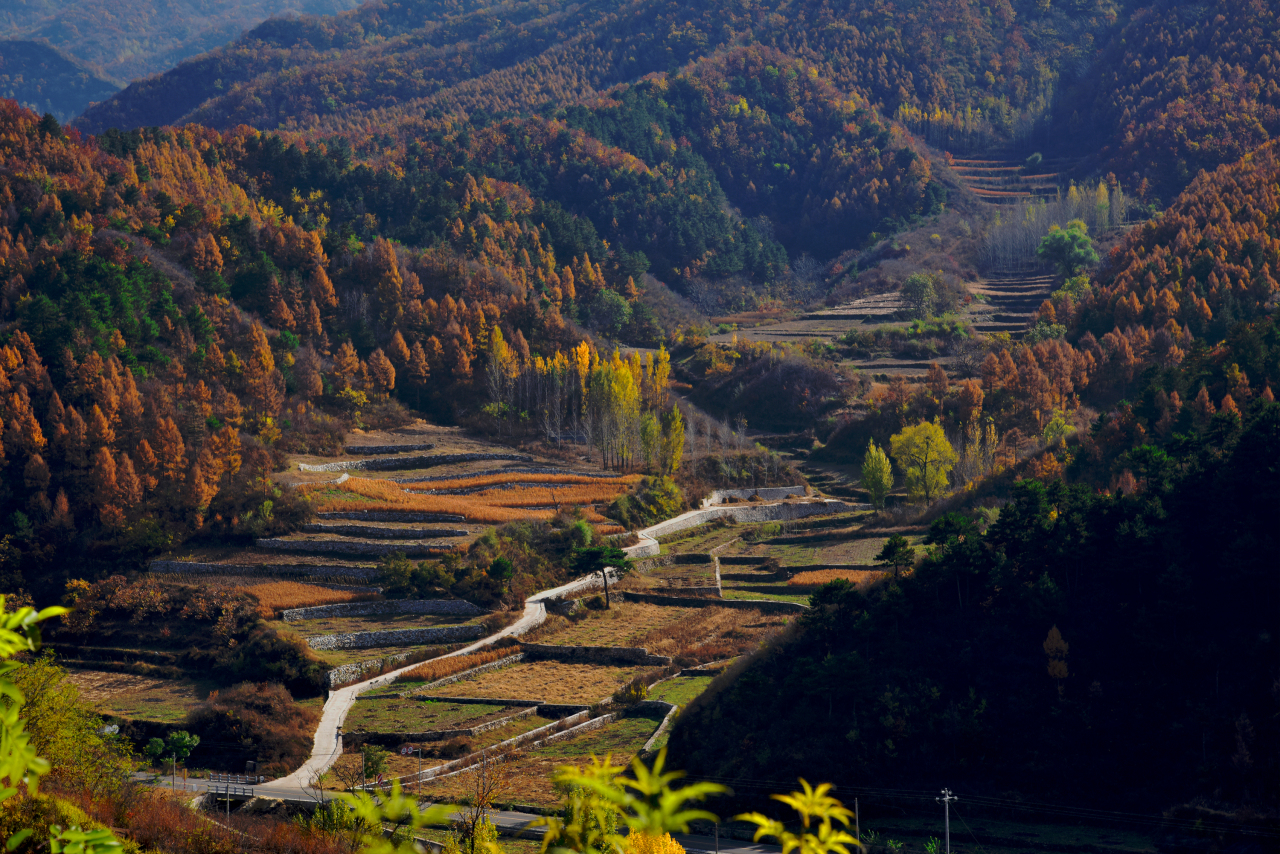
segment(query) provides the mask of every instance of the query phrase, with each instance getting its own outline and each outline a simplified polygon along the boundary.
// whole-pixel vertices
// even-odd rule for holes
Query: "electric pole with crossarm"
[[[952,801],[956,801],[959,799],[953,795],[949,789],[943,788],[942,793],[943,797],[934,799],[944,804],[945,828],[945,848],[946,854],[950,854],[949,811],[949,806]]]

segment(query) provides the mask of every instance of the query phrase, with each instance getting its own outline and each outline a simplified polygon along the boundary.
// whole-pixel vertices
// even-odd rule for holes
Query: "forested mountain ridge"
[[[1071,15],[1038,11],[1036,3],[1001,4],[986,12],[936,0],[891,4],[804,2],[783,7],[773,2],[690,6],[657,0],[565,6],[519,3],[456,7],[411,0],[396,0],[332,18],[268,22],[228,48],[175,69],[163,80],[136,84],[113,105],[85,117],[85,129],[177,122],[184,116],[220,126],[241,122],[267,128],[290,119],[303,125],[336,113],[394,102],[410,111],[429,106],[495,111],[534,109],[549,98],[583,97],[652,72],[668,72],[734,44],[760,43],[815,65],[841,91],[860,94],[891,114],[901,105],[953,114],[984,110],[996,135],[1043,113],[1060,63],[1072,61],[1095,40],[1091,31],[1105,26],[1106,14]],[[282,79],[258,77],[286,65],[300,70]],[[212,87],[215,81],[242,89],[224,94]],[[160,92],[173,93],[164,106]],[[464,85],[472,77],[483,85]]]
[[[1280,493],[1275,457],[1280,448],[1280,404],[1261,402],[1193,429],[1179,453],[1145,449],[1142,491],[1103,496],[1084,486],[1023,480],[985,534],[970,517],[954,514],[934,523],[928,557],[911,573],[862,590],[836,581],[815,595],[794,636],[758,656],[719,692],[709,691],[682,715],[671,736],[672,761],[694,775],[734,783],[808,775],[846,785],[919,790],[945,781],[977,796],[1041,798],[1120,810],[1151,810],[1212,793],[1213,802],[1274,804],[1277,745],[1274,678],[1277,578],[1266,555],[1277,545],[1272,509]],[[1275,358],[1276,327],[1258,330]]]
[[[1102,146],[1102,166],[1138,186],[1146,180],[1152,193],[1169,202],[1198,171],[1236,160],[1280,133],[1280,9],[1265,0],[1226,0],[1206,5],[1165,0],[1136,8],[1130,19],[1065,95],[1060,110],[1070,133],[1092,139]]]
[[[516,115],[584,102],[652,73],[676,74],[737,46],[766,46],[804,63],[847,97],[861,98],[934,146],[962,153],[1013,147],[1054,152],[1080,160],[1079,172],[1113,172],[1142,196],[1171,198],[1202,168],[1213,169],[1280,131],[1275,74],[1275,12],[1262,0],[1231,0],[1212,17],[1168,0],[1118,7],[1104,1],[1063,7],[1031,1],[984,6],[927,0],[891,3],[769,2],[690,7],[667,0],[635,0],[627,4],[462,3],[394,0],[335,16],[267,21],[232,44],[191,60],[159,77],[138,81],[79,120],[84,131],[194,122],[214,127],[309,128],[325,133],[362,133],[425,114]]]
[[[794,636],[761,655],[685,712],[671,735],[672,759],[696,775],[732,783],[806,773],[853,785],[921,787],[945,778],[992,797],[1012,789],[1044,797],[1143,810],[1209,796],[1217,803],[1275,805],[1276,695],[1272,676],[1280,589],[1267,557],[1276,546],[1273,506],[1280,491],[1280,404],[1280,324],[1276,317],[1280,255],[1280,160],[1274,141],[1197,178],[1162,214],[1129,232],[1093,275],[1069,281],[1040,307],[1040,324],[1061,323],[1061,338],[989,353],[979,370],[982,378],[950,391],[946,372],[932,369],[913,394],[899,382],[871,395],[857,448],[931,416],[966,443],[965,421],[989,423],[1001,434],[1044,431],[1044,417],[1085,404],[1100,413],[1063,441],[1050,441],[982,486],[1007,499],[996,514],[960,494],[934,509],[922,559],[911,572],[859,587],[830,585],[815,595]],[[745,368],[724,382],[744,382]]]
[[[76,117],[92,103],[106,100],[118,91],[119,87],[110,81],[100,77],[53,48],[36,41],[0,40],[0,97],[11,98],[40,112],[49,112],[63,122]]]
[[[144,0],[123,3],[112,0],[8,0],[0,10],[0,38],[42,39],[110,80],[121,85],[134,79],[166,71],[182,60],[237,38],[243,31],[275,15],[295,13],[330,14],[358,5],[356,0]]]

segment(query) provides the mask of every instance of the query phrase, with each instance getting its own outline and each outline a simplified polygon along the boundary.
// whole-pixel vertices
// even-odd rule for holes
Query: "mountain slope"
[[[107,100],[120,89],[114,83],[99,77],[56,50],[42,43],[33,41],[0,40],[0,98],[11,98],[42,113],[51,113],[61,121],[70,120],[85,110],[91,103]]]
[[[859,94],[890,115],[903,104],[922,111],[983,112],[981,138],[1002,138],[1044,112],[1060,65],[1076,62],[1106,25],[1106,15],[1040,12],[1035,2],[999,3],[993,15],[939,0],[916,0],[871,8],[860,2],[767,2],[755,7],[642,0],[625,3],[520,3],[449,5],[423,0],[394,0],[335,18],[268,22],[221,51],[196,59],[154,81],[140,81],[111,103],[85,117],[85,130],[177,122],[185,117],[222,127],[241,122],[268,128],[290,120],[307,125],[347,111],[393,106],[411,112],[432,108],[497,111],[534,109],[549,99],[561,102],[581,98],[649,73],[676,71],[686,63],[732,45],[758,43],[813,64],[841,91]]]
[[[304,13],[331,14],[353,7],[359,0],[130,0],[126,4],[109,0],[13,0],[0,7],[0,38],[43,39],[107,78],[123,82],[166,71],[185,58],[207,51],[238,37],[245,30],[275,15]]]

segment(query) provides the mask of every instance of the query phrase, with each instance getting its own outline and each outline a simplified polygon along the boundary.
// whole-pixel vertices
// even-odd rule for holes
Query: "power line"
[[[980,842],[973,831],[968,825],[967,823],[959,813],[957,808],[957,816],[961,821],[969,832],[975,843],[985,854],[985,849]]]
[[[1279,832],[1199,819],[1184,819],[1100,808],[1054,804],[977,795],[966,795],[967,801],[981,807],[1040,814],[1057,818],[1070,818],[1100,822],[1120,823],[1145,827],[1166,827],[1220,832],[1267,838],[1280,838]],[[731,785],[735,791],[743,793],[788,791],[795,786],[795,782],[756,778],[707,775],[687,775],[686,780],[716,782]],[[886,799],[927,802],[937,798],[932,792],[919,790],[882,788],[836,783],[837,791],[851,795],[879,796]]]

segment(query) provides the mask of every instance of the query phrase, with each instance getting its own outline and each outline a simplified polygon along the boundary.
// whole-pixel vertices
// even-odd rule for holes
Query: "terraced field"
[[[546,807],[554,806],[561,800],[550,782],[556,767],[567,764],[582,764],[590,761],[590,757],[611,754],[616,762],[622,763],[639,751],[661,723],[661,717],[655,713],[624,717],[597,730],[513,755],[505,761],[501,772],[508,780],[503,789],[503,799],[514,803]],[[455,801],[465,796],[470,782],[465,773],[424,784],[422,791],[425,797],[441,801]]]
[[[518,663],[483,673],[427,691],[426,696],[538,700],[550,703],[586,704],[597,703],[641,673],[646,668],[570,663],[555,661],[536,661]]]
[[[949,164],[952,172],[967,189],[984,202],[997,205],[1015,204],[1038,198],[1046,199],[1057,197],[1066,181],[1066,174],[1075,163],[1071,160],[1046,160],[1030,165],[1025,161],[1010,159],[952,159]]]
[[[655,605],[638,602],[619,602],[608,610],[586,611],[584,616],[574,621],[556,617],[535,635],[538,643],[565,645],[602,646],[642,646],[641,641],[696,615],[699,609]]]
[[[313,586],[311,600],[291,606],[370,597],[378,580],[377,561],[398,551],[415,560],[466,548],[483,530],[503,521],[549,517],[562,506],[582,507],[588,520],[606,535],[622,531],[597,511],[639,479],[635,476],[572,467],[559,460],[541,458],[468,436],[463,430],[418,422],[400,430],[350,434],[343,455],[331,458],[297,456],[278,479],[283,485],[307,491],[318,509],[316,521],[287,536],[258,540],[253,547],[185,549],[155,562],[152,572],[167,579],[212,587],[250,588],[280,581],[353,586],[358,591],[338,595]],[[278,628],[302,638],[341,633],[474,624],[463,619],[405,616],[277,624]],[[386,656],[406,652],[426,657],[453,647],[407,643],[373,649],[316,652],[330,666],[379,661]],[[269,613],[285,608],[275,596],[264,608]]]
[[[303,638],[309,638],[327,635],[420,628],[431,628],[443,626],[476,625],[482,620],[479,616],[471,617],[452,615],[410,614],[386,614],[366,617],[332,617],[286,622],[278,620],[269,621],[268,625],[286,634],[295,634]]]
[[[602,532],[611,528],[597,510],[636,480],[518,453],[468,438],[456,430],[420,424],[410,431],[352,436],[350,452],[336,459],[299,459],[283,480],[311,494],[319,518],[303,532],[243,549],[188,550],[155,567],[173,578],[239,589],[262,587],[263,607],[275,614],[296,604],[366,598],[376,591],[378,557],[394,549],[418,556],[465,548],[483,529],[507,519],[543,518],[568,505],[581,507]],[[653,566],[620,582],[621,595],[608,610],[579,609],[569,617],[550,615],[524,642],[574,647],[639,647],[672,659],[677,668],[727,661],[752,652],[796,618],[793,612],[725,607],[709,596],[704,606],[671,605],[627,599],[625,594],[653,595],[715,585],[714,562]],[[504,701],[513,700],[584,706],[599,703],[636,677],[665,675],[653,667],[588,664],[552,658],[531,658],[475,674],[421,692],[449,668],[380,687],[357,700],[342,725],[347,733],[379,733],[382,743],[398,734],[465,729],[515,713]],[[556,765],[611,751],[621,761],[638,751],[659,724],[659,715],[627,715],[595,731],[512,755],[509,800],[544,805],[555,803],[548,772]],[[788,525],[754,543],[740,539],[757,526],[710,525],[676,534],[661,545],[664,555],[763,555],[785,557],[784,563],[802,563],[800,550],[850,548],[857,514]],[[484,618],[399,614],[271,622],[277,630],[303,639],[335,634],[477,624]],[[424,743],[424,768],[547,725],[553,719],[530,713],[487,732]],[[791,587],[770,568],[753,580],[750,567],[730,566],[724,598],[806,603],[811,586]],[[390,656],[410,651],[427,658],[457,649],[457,645],[415,645],[315,653],[332,666],[359,663],[390,669]],[[135,713],[146,705],[170,707],[174,722],[196,698],[199,685],[135,686],[133,699],[116,701],[119,707]],[[671,678],[655,686],[652,697],[684,706],[706,688],[712,675]],[[403,775],[417,771],[418,759],[394,754],[386,774]],[[812,546],[782,541],[804,532],[833,532],[827,541]],[[450,776],[423,792],[446,796],[464,783]],[[330,462],[354,465],[327,472],[314,469]],[[859,539],[857,548],[878,549],[876,542]],[[496,659],[480,657],[461,665],[487,664]],[[456,703],[449,698],[488,700],[480,703]],[[340,762],[349,765],[359,757],[348,753]]]
[[[69,669],[69,679],[79,690],[82,697],[90,702],[99,713],[123,718],[170,723],[180,722],[192,708],[205,698],[215,685],[205,680],[187,679],[163,679],[124,673],[77,669]]]
[[[357,700],[347,717],[344,728],[348,732],[423,732],[437,730],[470,728],[511,714],[515,709],[500,705],[478,704],[461,704],[437,701],[383,699],[366,695]]]

